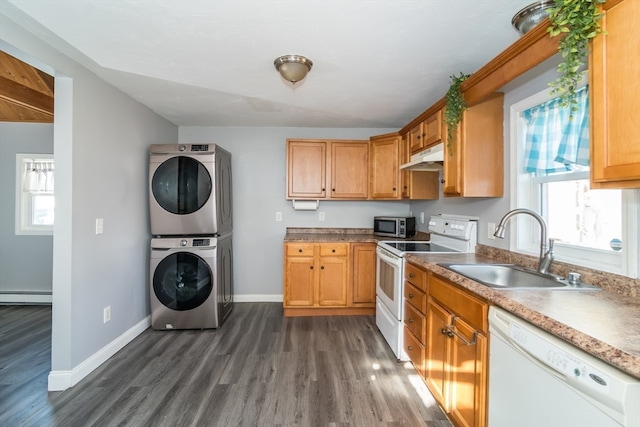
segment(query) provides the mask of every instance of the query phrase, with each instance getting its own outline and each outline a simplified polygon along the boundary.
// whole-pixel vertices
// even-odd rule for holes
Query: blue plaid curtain
[[[527,124],[525,143],[525,171],[541,174],[546,174],[571,170],[573,165],[589,166],[589,110],[588,87],[584,86],[576,94],[576,98],[578,110],[574,111],[571,120],[569,107],[561,107],[559,98],[555,98],[549,101],[524,111],[522,115]]]

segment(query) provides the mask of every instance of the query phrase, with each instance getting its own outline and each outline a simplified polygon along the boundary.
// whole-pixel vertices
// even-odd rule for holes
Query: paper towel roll
[[[317,210],[319,205],[319,200],[292,200],[292,202],[294,210]]]

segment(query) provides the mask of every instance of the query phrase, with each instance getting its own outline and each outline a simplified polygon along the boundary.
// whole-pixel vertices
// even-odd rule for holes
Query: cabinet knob
[[[323,266],[321,266],[321,268],[323,271],[325,267]]]
[[[393,187],[393,191],[396,191],[396,187]]]
[[[409,294],[409,298],[412,299],[414,298],[414,294],[410,293]]]
[[[409,345],[408,348],[407,346],[408,351],[412,351],[413,349],[413,347]]]
[[[323,193],[325,190],[325,188],[322,188]]]
[[[415,321],[411,318],[409,318],[408,321],[408,323],[412,323]]]
[[[312,271],[314,267],[312,266],[310,266],[310,268]]]
[[[446,182],[444,181],[446,180],[442,179],[441,178],[440,183],[444,184]]]
[[[301,249],[299,249],[298,252],[301,253],[304,251]]]
[[[332,191],[335,192],[336,191],[335,188],[332,188]]]
[[[413,273],[409,273],[409,277],[412,278],[414,278],[415,277]]]
[[[416,138],[416,139],[420,140],[418,139],[421,139],[421,135],[417,135]]]
[[[335,253],[337,251],[334,249],[332,249],[332,253]]]
[[[442,328],[440,332],[441,332],[442,335],[447,335],[447,331],[448,332],[446,328]]]

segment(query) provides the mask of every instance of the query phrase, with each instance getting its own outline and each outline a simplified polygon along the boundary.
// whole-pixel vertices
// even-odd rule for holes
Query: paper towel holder
[[[319,200],[294,200],[296,199],[292,200],[292,205],[294,210],[317,210],[319,206]]]

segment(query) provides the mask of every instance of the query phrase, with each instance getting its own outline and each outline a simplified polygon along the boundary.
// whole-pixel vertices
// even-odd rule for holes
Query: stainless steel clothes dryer
[[[215,144],[154,144],[149,147],[149,199],[151,234],[155,236],[164,236],[181,235],[185,236],[225,234],[232,231],[232,195],[231,154]]]
[[[203,329],[220,327],[233,308],[232,234],[217,237],[175,237],[151,239],[150,268],[150,297],[152,329]]]

